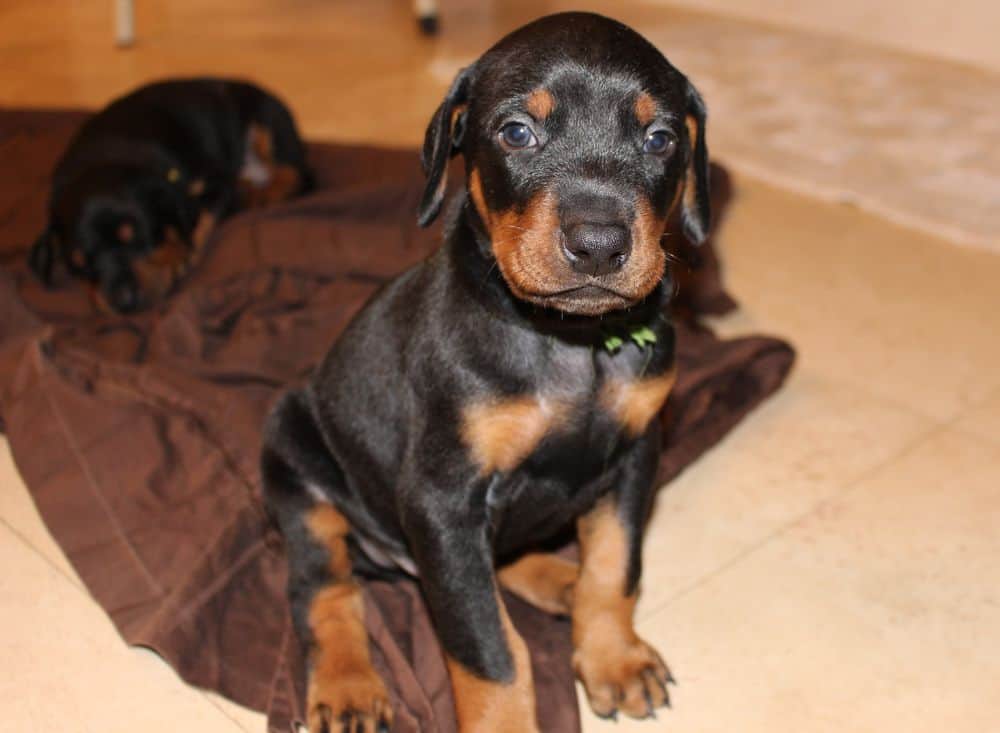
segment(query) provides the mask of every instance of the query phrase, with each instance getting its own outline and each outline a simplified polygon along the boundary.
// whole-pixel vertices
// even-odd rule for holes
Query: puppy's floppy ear
[[[28,256],[28,265],[45,287],[52,284],[53,271],[55,263],[57,243],[56,235],[49,226],[39,237],[32,246]]]
[[[708,236],[711,218],[710,205],[709,164],[706,137],[706,121],[707,113],[703,100],[695,87],[688,81],[686,97],[687,106],[686,115],[686,122],[691,149],[686,178],[682,209],[682,225],[685,236],[692,244],[701,245]]]
[[[468,67],[461,70],[453,82],[444,99],[436,111],[428,126],[422,151],[421,161],[427,180],[418,213],[418,222],[421,227],[426,227],[435,219],[440,210],[447,185],[447,170],[450,159],[458,152],[464,128],[473,68]]]

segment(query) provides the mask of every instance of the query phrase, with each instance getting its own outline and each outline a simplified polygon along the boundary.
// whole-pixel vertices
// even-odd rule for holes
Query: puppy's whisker
[[[486,283],[493,271],[498,265],[497,261],[494,259],[487,271],[482,281],[482,285]]]
[[[692,271],[693,269],[690,262],[685,259],[667,251],[665,251],[665,256],[668,261],[683,267],[688,271]]]

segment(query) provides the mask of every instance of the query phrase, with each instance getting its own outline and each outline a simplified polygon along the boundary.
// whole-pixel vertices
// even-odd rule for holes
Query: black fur
[[[304,191],[312,184],[303,145],[289,111],[275,96],[247,82],[207,78],[162,81],[144,86],[118,99],[86,121],[74,137],[53,171],[48,226],[29,254],[29,265],[44,284],[51,285],[59,263],[72,275],[99,286],[109,305],[120,311],[134,310],[140,301],[131,261],[150,255],[162,242],[169,227],[189,243],[200,212],[207,211],[222,217],[237,208],[237,182],[244,163],[248,127],[254,123],[271,131],[275,160],[293,166],[301,173]],[[124,246],[117,233],[123,222],[133,229],[133,239]]]
[[[491,680],[509,680],[514,672],[495,597],[497,564],[564,532],[601,497],[612,494],[632,545],[625,594],[639,582],[641,533],[650,505],[660,443],[657,419],[639,437],[630,437],[598,398],[611,378],[628,380],[661,375],[674,366],[673,330],[663,311],[671,286],[667,275],[635,301],[596,315],[585,314],[586,292],[564,307],[547,307],[516,298],[495,259],[488,226],[464,191],[450,210],[443,248],[381,289],[348,327],[305,387],[293,390],[277,405],[265,428],[263,462],[266,498],[288,540],[293,573],[289,592],[298,615],[316,580],[295,569],[309,564],[314,547],[304,550],[300,514],[327,500],[347,516],[361,548],[373,545],[417,572],[446,652],[477,674]],[[468,171],[478,170],[491,209],[522,210],[539,190],[559,190],[561,225],[595,215],[594,201],[624,217],[635,216],[637,196],[647,198],[663,219],[690,165],[695,168],[697,206],[685,214],[689,236],[700,242],[708,228],[707,165],[703,106],[687,80],[641,37],[614,21],[581,12],[547,17],[510,35],[458,76],[428,127],[423,156],[428,185],[420,209],[421,224],[433,219],[441,205],[442,180],[452,154],[462,152]],[[482,475],[461,435],[462,411],[472,403],[529,395],[561,395],[573,405],[566,417],[514,470]],[[544,143],[529,154],[505,151],[497,139],[505,121],[525,119],[524,96],[540,86],[553,90],[557,103],[545,123],[532,122]],[[662,112],[654,124],[664,126],[679,144],[671,159],[652,158],[642,147],[647,131],[635,120],[634,99],[641,90],[653,96]],[[654,331],[657,342],[643,349],[628,340],[614,353],[603,348],[607,333],[627,334],[642,326]],[[684,117],[692,113],[699,122],[698,146],[691,151]]]
[[[685,235],[693,244],[702,244],[708,236],[711,216],[710,207],[710,195],[709,164],[706,137],[706,125],[707,111],[703,101],[696,88],[690,82],[686,89],[688,114],[695,120],[697,132],[697,140],[692,150],[689,166],[689,175],[695,186],[692,206],[685,205],[682,209],[682,224]]]
[[[444,197],[448,161],[459,151],[465,125],[465,113],[461,114],[453,126],[452,121],[453,114],[459,105],[464,105],[467,99],[470,76],[470,69],[463,69],[453,82],[444,100],[436,111],[427,129],[421,155],[421,160],[427,181],[419,209],[418,222],[421,226],[428,226],[439,213]]]

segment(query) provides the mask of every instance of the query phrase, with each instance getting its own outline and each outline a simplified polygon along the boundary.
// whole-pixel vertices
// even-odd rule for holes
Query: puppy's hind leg
[[[311,415],[300,396],[294,392],[285,397],[269,418],[262,457],[262,471],[266,501],[285,537],[289,564],[289,596],[296,628],[305,653],[308,669],[307,722],[310,733],[378,733],[389,730],[393,715],[385,684],[372,666],[360,588],[353,576],[347,541],[351,527],[343,514],[323,499],[322,486],[342,479],[339,469],[326,450]]]
[[[528,603],[550,614],[560,616],[569,616],[572,611],[573,592],[579,573],[579,564],[551,553],[528,553],[500,569],[497,576],[501,586]]]

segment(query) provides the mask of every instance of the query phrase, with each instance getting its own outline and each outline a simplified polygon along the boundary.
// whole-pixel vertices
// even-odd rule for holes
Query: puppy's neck
[[[628,309],[608,312],[599,316],[589,316],[570,314],[528,303],[516,297],[507,285],[493,254],[490,238],[467,194],[463,193],[453,204],[447,215],[445,227],[445,247],[447,257],[466,293],[500,317],[536,331],[543,335],[555,337],[578,345],[600,345],[609,331],[627,331],[644,326],[655,327],[663,318],[671,286],[668,274],[645,299]]]

